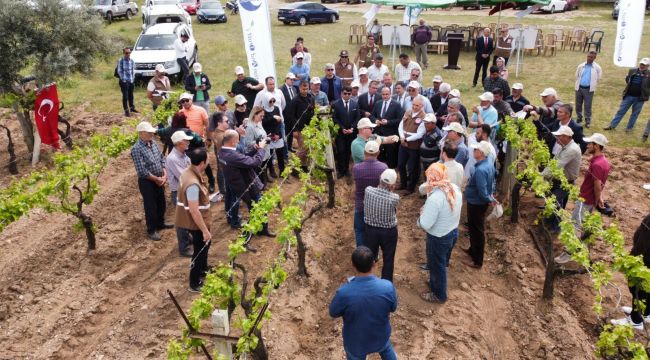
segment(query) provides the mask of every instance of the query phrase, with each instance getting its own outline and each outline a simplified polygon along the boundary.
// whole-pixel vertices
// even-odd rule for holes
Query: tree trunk
[[[327,208],[334,208],[335,204],[335,185],[333,171],[332,169],[328,169],[327,168],[326,173],[328,188],[328,201]]]
[[[68,120],[60,116],[59,117],[59,123],[63,123],[66,127],[66,131],[65,132],[58,129],[56,130],[59,134],[61,139],[69,149],[72,149],[73,145],[72,139],[71,136],[71,126]]]
[[[310,277],[306,269],[306,248],[303,240],[301,234],[301,229],[295,229],[294,231],[297,241],[298,263],[298,268],[297,275],[299,276]]]
[[[30,153],[34,151],[34,145],[33,124],[31,119],[30,112],[26,110],[21,111],[18,103],[13,103],[13,109],[21,126],[23,134],[24,141]]]
[[[94,225],[91,217],[80,211],[75,214],[75,215],[82,223],[85,230],[88,243],[88,251],[95,250],[96,246],[96,241],[94,229]]]
[[[8,144],[7,149],[9,156],[9,158],[8,169],[11,174],[18,174],[17,165],[17,159],[15,153],[15,147],[12,139],[11,132],[8,127],[7,127],[0,125],[0,127],[5,129],[8,139]]]
[[[518,182],[517,181],[513,187],[511,194],[511,222],[513,223],[518,223],[519,213],[520,191],[521,187],[522,187],[521,183]]]

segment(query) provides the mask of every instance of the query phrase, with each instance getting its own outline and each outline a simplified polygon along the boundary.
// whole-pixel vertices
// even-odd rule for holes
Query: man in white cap
[[[319,77],[315,76],[310,81],[310,93],[313,99],[316,106],[322,107],[329,106],[329,101],[326,93],[320,90],[321,85],[321,81]]]
[[[439,88],[439,91],[430,98],[431,105],[434,113],[439,114],[439,110],[440,110],[442,106],[446,104],[449,94],[452,89],[450,84],[446,83],[442,83]]]
[[[292,57],[292,65],[298,64],[297,63],[297,59],[296,54],[301,53],[303,57],[303,63],[311,67],[312,65],[312,56],[304,46],[304,45],[303,41],[297,41],[295,44],[294,48],[296,51],[294,55]]]
[[[577,118],[577,122],[581,124],[583,117],[583,102],[584,104],[584,111],[585,125],[588,129],[590,127],[592,111],[592,102],[595,90],[599,82],[602,78],[602,70],[598,63],[594,62],[597,56],[597,51],[589,51],[586,61],[578,65],[575,75],[575,98]]]
[[[426,113],[434,113],[432,105],[429,99],[419,93],[419,89],[421,88],[420,84],[416,81],[410,81],[407,86],[407,95],[404,100],[403,109],[405,112],[411,110],[413,102],[416,98],[422,100],[423,111]]]
[[[511,106],[512,110],[516,113],[523,110],[524,106],[531,104],[522,94],[524,88],[522,83],[514,83],[511,88],[511,95],[506,97],[505,96],[505,101]]]
[[[375,104],[381,100],[380,94],[378,93],[379,83],[378,81],[371,81],[368,88],[368,91],[359,95],[358,103],[362,116],[370,118]]]
[[[353,80],[355,81],[352,81],[350,86],[352,90],[352,92],[351,99],[357,101],[358,103],[358,99],[360,94],[359,89],[360,91],[360,84],[358,80]]]
[[[155,73],[148,83],[147,88],[147,98],[152,102],[153,110],[155,111],[162,101],[168,97],[168,93],[171,89],[170,81],[166,75],[166,71],[163,64],[157,64],[155,68]]]
[[[304,62],[304,54],[301,52],[299,52],[295,55],[296,63],[290,67],[289,72],[293,73],[296,78],[294,81],[295,85],[299,87],[302,82],[309,82],[310,76],[310,66]]]
[[[357,124],[358,135],[351,145],[351,156],[354,164],[360,163],[364,158],[364,152],[365,146],[368,141],[376,141],[380,144],[391,144],[399,141],[399,137],[395,136],[381,137],[382,136],[373,135],[373,130],[377,125],[373,123],[369,118],[361,118]]]
[[[401,82],[405,82],[410,81],[410,77],[412,69],[416,68],[421,71],[420,65],[416,62],[412,62],[407,54],[403,53],[399,55],[399,63],[395,65],[395,70],[394,72],[396,77],[396,81]],[[421,72],[420,74],[420,78],[416,81],[420,82],[422,81]]]
[[[473,107],[472,110],[473,113],[469,121],[468,127],[473,128],[477,128],[484,124],[487,124],[494,130],[491,139],[493,139],[496,134],[496,128],[498,124],[498,114],[496,110],[492,104],[494,97],[491,92],[486,92],[479,96],[480,104]]]
[[[383,64],[384,56],[380,53],[376,53],[373,60],[373,64],[367,68],[369,81],[370,80],[382,81],[385,74],[389,72],[387,66]]]
[[[423,93],[424,96],[430,99],[436,94],[439,92],[440,85],[441,85],[443,80],[441,76],[439,75],[435,75],[432,80],[432,87],[425,89]]]
[[[420,146],[420,159],[422,163],[422,169],[426,170],[429,166],[431,164],[440,160],[441,152],[440,144],[444,135],[440,129],[436,125],[437,120],[435,114],[431,113],[430,114],[426,114],[423,120],[426,132],[422,139],[422,142]]]
[[[365,67],[361,67],[358,72],[359,76],[359,95],[369,92],[370,80],[368,76],[368,69]]]
[[[529,113],[533,118],[533,122],[537,128],[538,138],[546,140],[553,136],[550,133],[550,127],[557,119],[557,111],[563,102],[558,99],[556,90],[553,88],[547,88],[539,95],[542,97],[543,105],[541,106],[526,105],[522,110]],[[551,142],[550,139],[547,143]]]
[[[576,200],[572,216],[572,220],[577,231],[581,231],[584,218],[585,215],[593,211],[596,207],[600,208],[604,208],[603,190],[611,168],[609,163],[605,157],[603,151],[608,142],[607,138],[603,135],[595,132],[592,136],[584,138],[584,141],[588,143],[587,153],[592,155],[589,166],[585,174],[584,179],[581,185],[579,197],[585,201]],[[554,260],[559,264],[563,264],[569,262],[571,258],[570,254],[565,251]],[[588,234],[582,233],[583,237]]]
[[[165,223],[164,219],[165,209],[164,186],[167,181],[167,174],[164,167],[165,162],[158,146],[153,140],[156,129],[148,122],[143,121],[137,125],[136,130],[139,134],[139,138],[132,148],[131,153],[138,179],[138,186],[143,199],[148,238],[158,242],[161,238],[157,230],[173,228],[174,225]]]
[[[604,130],[614,130],[620,122],[631,106],[632,111],[626,127],[626,131],[631,131],[634,127],[636,121],[642,109],[644,104],[650,98],[650,58],[645,57],[640,62],[638,68],[629,70],[628,74],[625,79],[626,86],[623,92],[623,99],[616,114],[609,124]]]
[[[169,187],[171,192],[171,205],[176,208],[179,184],[182,173],[190,166],[190,160],[186,153],[189,147],[190,140],[192,140],[192,136],[187,135],[184,131],[175,131],[171,137],[171,140],[174,146],[166,158],[165,162],[165,166],[168,176]],[[176,232],[178,243],[178,247],[180,255],[186,257],[191,257],[190,244],[188,230],[176,227]]]
[[[239,94],[243,95],[246,99],[247,103],[252,105],[254,103],[255,97],[258,92],[263,89],[264,85],[260,83],[254,78],[245,76],[244,70],[242,66],[236,66],[235,69],[236,78],[231,85],[231,89],[228,93],[229,97],[234,97]]]
[[[329,63],[325,65],[325,75],[320,79],[321,83],[320,87],[322,91],[326,94],[329,102],[331,103],[339,99],[341,94],[342,86],[342,80],[334,73],[335,69],[334,64]]]
[[[454,145],[457,147],[457,154],[455,158],[458,163],[464,167],[467,163],[469,159],[469,151],[465,143],[465,130],[460,123],[456,122],[452,122],[447,126],[442,128],[443,131],[447,133],[446,136],[446,140],[450,141]]]
[[[210,113],[210,106],[208,90],[211,90],[211,84],[207,75],[202,72],[202,67],[200,63],[196,62],[193,65],[193,73],[186,77],[184,86],[186,90],[194,96],[192,100],[194,105],[202,107],[206,111],[206,115]]]
[[[355,184],[355,202],[354,227],[356,246],[364,245],[363,237],[364,231],[364,196],[366,187],[371,186],[376,187],[379,183],[380,176],[387,168],[386,164],[377,160],[380,149],[380,144],[376,141],[369,141],[365,143],[364,152],[364,160],[354,165],[352,171]]]
[[[477,127],[475,133],[471,134],[468,138],[468,145],[470,148],[474,145],[483,141],[487,142],[491,146],[490,151],[487,156],[487,160],[494,165],[496,161],[497,157],[497,153],[496,149],[490,140],[491,135],[493,130],[490,126],[486,124],[482,124],[481,126]],[[468,160],[464,166],[464,177],[469,178],[473,172],[475,167],[476,161],[475,157],[469,156]]]
[[[570,184],[574,184],[579,175],[582,156],[582,152],[579,145],[573,140],[574,132],[569,126],[560,126],[557,130],[551,133],[557,138],[556,145],[560,150],[555,154],[554,158],[557,162],[558,167],[563,170],[563,172]],[[546,167],[542,173],[545,178],[551,179],[553,185],[551,191],[556,200],[558,208],[565,208],[569,194],[567,190],[563,189],[559,180],[553,178],[550,168]],[[545,220],[552,231],[558,232],[560,219],[557,216],[553,215]]]
[[[491,151],[492,146],[485,140],[471,146],[476,163],[473,174],[469,177],[465,191],[464,196],[467,202],[467,214],[470,237],[470,247],[463,250],[471,257],[471,261],[465,263],[469,266],[475,268],[481,268],[483,263],[485,240],[484,228],[486,215],[489,206],[498,204],[493,195],[494,191],[495,171],[494,165],[487,158]]]
[[[377,187],[368,186],[365,190],[364,201],[364,220],[365,226],[363,238],[363,245],[371,249],[377,258],[379,254],[379,248],[381,248],[383,257],[382,279],[393,281],[394,260],[398,238],[397,219],[397,207],[399,203],[400,197],[392,191],[395,187],[397,175],[394,169],[387,169],[382,172],[379,183]]]

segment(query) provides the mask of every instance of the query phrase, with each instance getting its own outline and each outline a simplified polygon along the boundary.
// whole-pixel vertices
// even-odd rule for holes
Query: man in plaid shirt
[[[131,113],[138,113],[134,105],[134,100],[133,96],[135,76],[134,70],[135,66],[134,62],[130,57],[132,49],[128,47],[123,49],[123,57],[118,60],[116,68],[116,72],[119,78],[119,84],[122,94],[122,103],[125,116],[129,117]]]
[[[394,260],[398,236],[396,213],[400,198],[399,195],[392,192],[395,186],[397,175],[394,169],[388,169],[383,171],[380,177],[379,185],[375,187],[370,186],[365,189],[364,204],[364,216],[365,228],[363,240],[363,244],[372,250],[376,258],[380,247],[381,247],[383,257],[382,278],[392,282],[393,278]]]
[[[167,181],[167,175],[164,165],[164,160],[157,144],[153,141],[153,137],[156,130],[149,122],[141,122],[136,129],[139,134],[139,139],[134,145],[131,150],[131,154],[138,178],[138,186],[143,199],[148,238],[158,242],[161,238],[158,230],[174,228],[173,224],[164,223],[164,216],[166,207],[165,203],[164,186]]]
[[[490,69],[490,75],[484,79],[484,90],[487,92],[492,92],[492,90],[497,88],[502,90],[503,98],[510,96],[510,87],[508,81],[500,77],[499,72],[499,68],[493,65]]]

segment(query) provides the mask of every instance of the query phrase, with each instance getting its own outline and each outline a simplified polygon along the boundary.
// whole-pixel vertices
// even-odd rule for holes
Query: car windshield
[[[155,0],[154,3],[154,4],[159,5],[174,5],[178,3],[178,1],[176,0]]]
[[[173,46],[176,36],[172,34],[156,34],[154,35],[142,35],[138,40],[135,46],[135,50],[172,50]]]
[[[195,2],[195,0],[180,0],[181,3],[186,4],[194,4]]]
[[[201,8],[204,9],[219,9],[221,8],[221,4],[216,2],[203,2],[205,3],[201,3]]]
[[[111,5],[112,1],[113,0],[97,0],[96,3],[96,5],[103,5],[101,6]]]

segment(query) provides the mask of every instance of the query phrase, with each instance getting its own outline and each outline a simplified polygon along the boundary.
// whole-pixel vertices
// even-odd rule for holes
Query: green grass
[[[602,50],[596,61],[603,67],[604,78],[600,84],[594,100],[592,129],[586,129],[587,134],[600,130],[609,122],[619,105],[627,69],[614,66],[611,58],[617,23],[611,19],[611,6],[584,5],[580,10],[569,13],[570,20],[558,16],[534,14],[523,19],[517,19],[511,16],[503,16],[500,22],[509,23],[535,24],[546,30],[559,26],[568,29],[580,24],[588,29],[598,27],[605,32]],[[290,66],[289,50],[297,36],[302,36],[313,57],[312,74],[322,75],[324,63],[337,61],[339,50],[346,49],[355,54],[358,44],[348,44],[348,30],[350,24],[363,22],[362,13],[341,11],[341,20],[335,24],[310,25],[303,27],[295,25],[286,26],[276,20],[277,10],[271,10],[271,19],[276,67],[276,73],[282,78]],[[200,60],[213,85],[211,95],[225,94],[234,78],[234,67],[241,64],[247,70],[245,53],[242,44],[242,31],[239,16],[229,16],[227,24],[193,24],[195,35],[199,48]],[[538,94],[546,87],[555,87],[562,101],[574,103],[574,74],[576,66],[587,58],[585,53],[567,50],[559,51],[555,57],[525,56],[523,71],[517,79],[511,66],[510,83],[521,82],[525,85],[524,95],[535,103],[540,103]],[[116,53],[113,61],[98,64],[94,73],[89,76],[75,76],[65,81],[60,90],[60,98],[71,107],[84,104],[87,111],[121,112],[121,96],[117,81],[112,77],[115,61],[121,54]],[[424,72],[426,86],[430,86],[432,75],[441,74],[445,81],[461,91],[463,103],[468,107],[477,103],[481,88],[471,88],[474,65],[474,52],[461,52],[459,63],[464,70],[458,71],[441,69],[447,63],[447,55],[429,54],[429,69]],[[443,10],[425,11],[422,16],[430,24],[448,25],[453,23],[464,25],[479,22],[486,24],[497,21],[497,16],[487,16],[488,9],[477,11],[465,11],[459,16]],[[650,116],[650,106],[645,106],[633,133],[627,136],[622,129],[627,122],[627,115],[619,126],[619,130],[607,134],[613,144],[619,146],[643,146],[639,139]],[[115,36],[124,38],[126,44],[133,44],[141,28],[141,23],[137,17],[130,21],[120,21],[105,26],[105,30]],[[650,18],[646,17],[640,53],[640,57],[650,56]],[[402,18],[402,11],[382,10],[379,16],[380,23],[400,23]],[[137,105],[140,109],[151,108],[143,86],[137,89],[135,94]],[[411,49],[402,47],[402,50],[413,55]],[[391,59],[384,61],[391,68]],[[383,52],[388,55],[389,49],[384,47]]]

